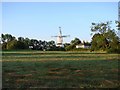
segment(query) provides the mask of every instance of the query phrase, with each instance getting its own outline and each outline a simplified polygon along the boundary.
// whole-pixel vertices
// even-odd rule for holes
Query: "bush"
[[[53,46],[55,47],[45,48],[44,47],[43,51],[65,51],[65,48],[63,47],[59,47]]]
[[[70,45],[65,47],[66,52],[67,51],[72,50],[75,48],[75,45],[73,44]]]
[[[107,53],[119,53],[120,55],[120,48],[116,49],[118,48],[111,48],[107,50]]]

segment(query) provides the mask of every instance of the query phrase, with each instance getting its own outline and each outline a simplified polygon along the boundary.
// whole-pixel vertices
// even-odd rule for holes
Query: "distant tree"
[[[32,50],[33,49],[34,50],[38,50],[39,48],[39,41],[36,39],[31,39],[30,42],[30,46],[33,46]]]
[[[66,52],[67,51],[72,50],[76,47],[75,46],[74,44],[71,44],[65,47]]]
[[[65,47],[69,46],[71,44],[69,43],[65,43],[64,46]]]
[[[75,39],[71,41],[70,45],[67,45],[65,48],[65,50],[69,51],[67,50],[71,50],[77,47],[75,46],[81,43],[81,40],[79,38],[75,38]]]
[[[1,34],[1,40],[2,48],[3,50],[7,49],[7,46],[8,42],[13,41],[11,40],[16,40],[16,38],[10,34]]]
[[[15,40],[15,36],[14,38],[11,34],[5,34],[6,43],[7,42],[14,40]]]
[[[91,46],[91,42],[85,41],[83,41],[83,44]]]
[[[3,34],[1,34],[1,39],[2,43],[4,43],[6,38],[5,39],[5,35]]]
[[[81,43],[80,39],[79,38],[75,38],[75,39],[71,41],[71,44],[77,45]]]
[[[2,50],[6,50],[7,48],[7,42],[5,42],[1,44],[2,46]]]
[[[26,42],[21,41],[17,41],[16,49],[28,49],[25,43]]]
[[[11,50],[22,49],[26,49],[26,46],[24,42],[15,40],[11,40],[13,41],[9,41],[6,46],[7,50]]]
[[[28,49],[30,45],[30,39],[29,38],[25,38],[24,40],[25,46],[26,44],[26,49]]]
[[[56,46],[55,45],[55,41],[51,40],[52,41],[48,41],[47,46],[47,50],[53,50],[51,51],[55,50]]]
[[[11,40],[13,41],[9,41],[6,46],[6,49],[9,50],[13,50],[17,49],[17,40]]]
[[[25,38],[25,39],[22,37],[18,37],[18,39],[19,43],[23,43],[21,44],[25,46],[22,46],[26,49],[28,49],[31,42],[32,41],[28,38]]]
[[[24,42],[24,38],[22,37],[18,37],[18,41],[20,41]]]
[[[6,35],[2,34],[1,35],[1,39],[4,44],[4,42],[8,42],[16,39],[15,38],[15,37],[10,34],[4,34]]]

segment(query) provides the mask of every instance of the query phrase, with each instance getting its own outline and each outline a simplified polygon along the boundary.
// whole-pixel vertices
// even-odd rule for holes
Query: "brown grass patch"
[[[120,70],[118,69],[112,69],[112,72],[120,72]]]
[[[11,74],[9,75],[15,78],[23,78],[28,77],[32,77],[32,74],[19,75],[20,74]]]
[[[108,85],[109,87],[114,85],[114,82],[109,80],[105,80],[101,83],[107,87]]]
[[[73,76],[86,76],[82,73],[76,73],[78,74],[73,74]]]
[[[57,71],[61,70],[61,68],[50,68],[49,71]]]
[[[69,79],[69,77],[67,76],[61,76],[63,77],[59,76],[53,76],[55,75],[51,76],[47,76],[39,77],[40,79],[44,79],[42,78],[47,79],[54,79],[52,80],[59,79]]]
[[[63,73],[61,72],[55,72],[49,71],[48,74],[51,75],[59,75]]]
[[[36,71],[30,71],[31,73],[35,73],[35,74],[40,72]]]
[[[50,68],[47,74],[50,75],[67,75],[69,72],[69,70],[64,68]]]
[[[23,82],[29,82],[29,80],[21,79],[19,79],[15,81],[18,83]]]
[[[74,72],[78,73],[83,71],[81,70],[75,70]]]
[[[15,74],[16,73],[6,73],[11,76]]]

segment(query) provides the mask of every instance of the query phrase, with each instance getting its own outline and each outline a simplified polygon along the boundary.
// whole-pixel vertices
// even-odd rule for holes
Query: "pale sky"
[[[92,21],[93,22],[98,23],[100,22],[113,21],[113,22],[118,19],[118,3],[116,2],[3,2],[2,5],[2,33],[7,33],[11,34],[16,37],[27,37],[31,39],[34,38],[34,39],[50,41],[51,40],[56,40],[56,38],[51,38],[51,36],[58,35],[59,29],[58,27],[61,26],[62,31],[63,35],[69,35],[71,36],[66,38],[65,37],[64,42],[69,42],[76,37],[80,39],[81,40],[90,41],[91,39],[90,33],[91,33],[90,29]]]

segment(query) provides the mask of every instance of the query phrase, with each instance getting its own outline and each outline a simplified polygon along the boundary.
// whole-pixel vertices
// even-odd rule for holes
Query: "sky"
[[[4,34],[8,33],[16,37],[22,37],[26,38],[27,37],[31,39],[45,40],[48,41],[53,40],[55,41],[57,39],[50,36],[54,36],[58,35],[59,31],[59,25],[61,28],[63,36],[64,35],[70,35],[70,37],[64,38],[64,44],[65,42],[69,42],[72,40],[76,37],[80,39],[82,41],[91,41],[91,30],[90,32],[91,23],[93,22],[97,23],[109,21],[113,21],[113,22],[118,19],[118,3],[116,2],[3,2],[2,5],[2,33],[4,33]]]

